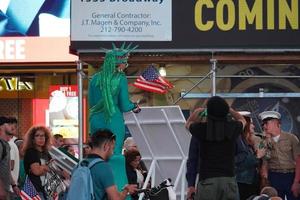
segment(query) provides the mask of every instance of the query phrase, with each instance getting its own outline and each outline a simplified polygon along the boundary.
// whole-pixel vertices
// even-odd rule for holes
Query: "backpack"
[[[91,168],[96,164],[103,161],[102,159],[98,158],[96,159],[95,159],[90,162],[87,160],[82,160],[74,169],[72,173],[70,185],[68,190],[67,199],[68,200],[75,200],[73,199],[80,200],[93,200],[95,199],[93,185],[92,177],[90,171]]]
[[[1,160],[2,160],[6,157],[7,153],[6,146],[0,138],[0,142],[2,146],[2,153]]]

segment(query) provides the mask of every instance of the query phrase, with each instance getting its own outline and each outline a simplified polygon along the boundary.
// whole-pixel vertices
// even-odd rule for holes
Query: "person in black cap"
[[[246,122],[243,116],[228,106],[227,102],[222,97],[214,96],[209,99],[207,103],[207,122],[199,122],[199,113],[203,112],[206,108],[198,108],[188,119],[186,125],[192,135],[198,139],[200,143],[200,180],[198,184],[195,199],[199,200],[204,199],[212,199],[217,200],[221,199],[234,200],[238,199],[238,190],[234,172],[235,141],[242,132]],[[228,113],[230,113],[235,120],[228,120]]]
[[[296,135],[284,132],[281,129],[281,121],[280,123],[281,116],[279,112],[273,111],[265,111],[261,113],[260,112],[259,117],[262,121],[263,131],[264,129],[264,134],[269,135],[271,138],[272,149],[271,150],[270,159],[264,161],[263,168],[265,171],[261,174],[268,179],[272,187],[273,187],[278,191],[278,195],[283,199],[287,198],[289,200],[298,199],[294,197],[299,196],[300,184],[299,186],[300,176],[298,173],[295,176],[295,169],[300,167],[299,165],[300,153],[300,144],[298,139]]]
[[[0,117],[0,180],[3,188],[7,195],[6,199],[10,199],[10,185],[16,195],[19,195],[20,191],[16,183],[13,179],[11,175],[10,158],[10,148],[8,142],[11,138],[11,134],[8,127],[9,119],[5,117],[1,116]]]

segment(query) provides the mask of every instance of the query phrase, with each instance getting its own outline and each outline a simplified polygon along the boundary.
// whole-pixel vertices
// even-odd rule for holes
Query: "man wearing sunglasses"
[[[271,137],[271,142],[272,146],[270,158],[265,160],[264,161],[264,168],[268,171],[262,174],[268,179],[272,187],[274,187],[278,191],[278,195],[283,199],[287,198],[289,200],[297,199],[299,188],[299,175],[295,176],[296,163],[299,158],[300,152],[300,144],[298,138],[293,134],[287,133],[281,130],[281,116],[279,112],[273,111],[265,111],[261,113],[260,112],[259,117],[262,121],[262,125],[264,132],[267,136]]]

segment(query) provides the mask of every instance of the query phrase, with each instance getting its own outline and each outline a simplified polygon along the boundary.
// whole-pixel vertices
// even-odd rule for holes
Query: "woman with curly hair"
[[[45,182],[45,178],[46,174],[49,170],[47,163],[52,159],[48,151],[50,146],[51,134],[48,128],[44,126],[32,126],[28,131],[25,136],[24,146],[22,151],[25,152],[24,159],[24,164],[25,172],[39,194],[42,200],[47,198],[43,186]]]

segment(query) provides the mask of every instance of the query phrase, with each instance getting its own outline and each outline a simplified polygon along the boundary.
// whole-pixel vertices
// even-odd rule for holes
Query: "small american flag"
[[[34,187],[34,186],[28,177],[27,175],[25,182],[24,183],[23,191],[22,189],[20,195],[22,200],[41,200],[41,199],[38,193]]]
[[[172,89],[173,87],[173,85],[168,81],[159,75],[159,74],[156,68],[152,65],[151,65],[145,69],[145,70],[137,79],[132,85],[143,90],[162,94],[167,93],[168,89]]]

